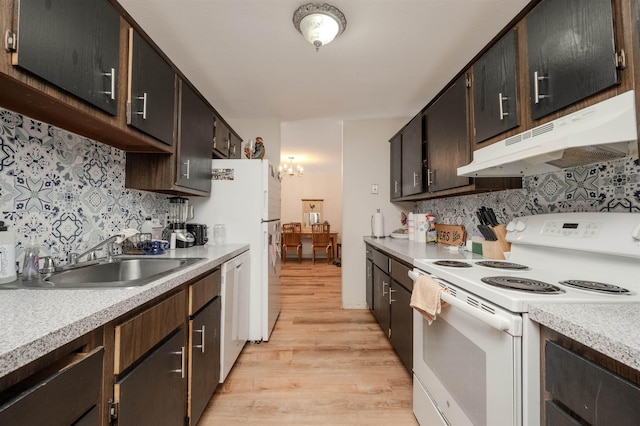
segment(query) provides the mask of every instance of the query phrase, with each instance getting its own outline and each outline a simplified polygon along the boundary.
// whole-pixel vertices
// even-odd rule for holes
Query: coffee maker
[[[169,220],[167,228],[163,231],[163,239],[170,239],[171,233],[176,233],[176,247],[179,248],[193,247],[195,240],[194,235],[187,230],[187,221],[193,218],[193,206],[189,205],[189,199],[182,197],[169,197]]]

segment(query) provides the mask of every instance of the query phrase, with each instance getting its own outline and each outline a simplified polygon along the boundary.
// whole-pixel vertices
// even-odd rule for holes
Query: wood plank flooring
[[[303,264],[288,262],[282,266],[282,311],[269,341],[258,344],[247,344],[224,384],[219,385],[200,421],[198,426],[232,425],[418,425],[412,413],[412,377],[404,368],[371,313],[366,310],[341,310],[341,268],[321,262],[312,265],[310,260],[303,260]]]

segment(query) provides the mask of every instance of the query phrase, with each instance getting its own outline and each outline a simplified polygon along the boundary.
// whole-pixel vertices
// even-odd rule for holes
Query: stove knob
[[[632,238],[637,241],[640,241],[640,225],[638,225],[632,232]]]
[[[513,232],[515,229],[515,222],[513,221],[511,221],[507,224],[506,229],[509,232]]]
[[[519,220],[518,220],[515,225],[515,230],[519,232],[524,231],[526,228],[526,222]]]

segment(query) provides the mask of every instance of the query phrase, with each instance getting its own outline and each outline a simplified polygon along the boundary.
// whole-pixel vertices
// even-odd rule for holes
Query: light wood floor
[[[282,311],[269,341],[258,344],[247,344],[225,382],[219,386],[201,419],[198,426],[233,425],[417,425],[412,410],[411,376],[404,368],[371,313],[366,310],[341,310],[341,268],[321,262],[314,265],[307,259],[301,264],[291,260],[282,266]]]

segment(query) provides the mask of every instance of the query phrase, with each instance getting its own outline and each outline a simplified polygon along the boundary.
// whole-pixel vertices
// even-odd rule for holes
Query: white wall
[[[390,195],[390,162],[389,139],[404,125],[408,122],[409,118],[400,119],[349,121],[343,123],[343,185],[342,196],[343,202],[342,269],[342,307],[349,309],[366,308],[365,266],[365,245],[362,238],[371,234],[371,216],[379,209],[383,213],[385,235],[400,227],[400,211],[410,212],[414,203],[399,203],[393,204],[389,201]],[[375,195],[371,193],[371,184],[379,185],[379,193]]]

